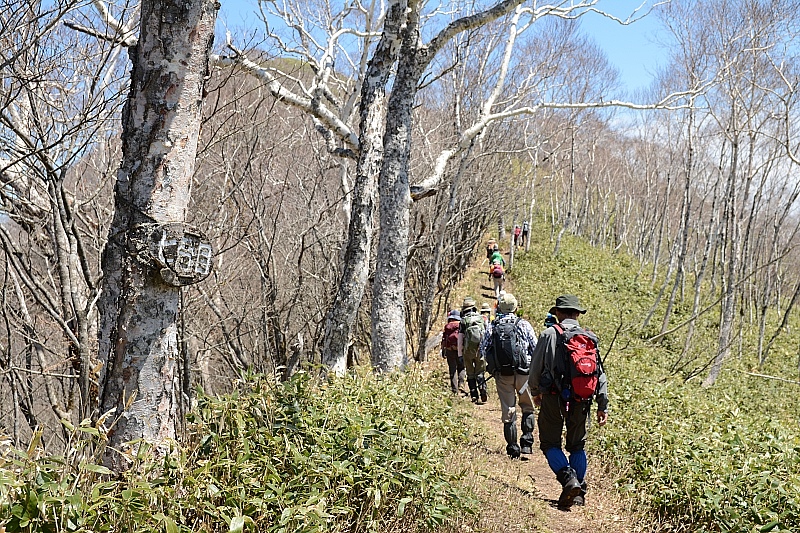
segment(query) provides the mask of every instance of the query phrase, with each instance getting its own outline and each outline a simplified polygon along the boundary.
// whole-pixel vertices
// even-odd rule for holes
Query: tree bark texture
[[[409,186],[409,163],[411,144],[412,110],[420,76],[424,67],[418,59],[420,53],[418,17],[411,15],[403,34],[403,44],[393,88],[389,101],[384,139],[384,156],[378,181],[380,230],[376,261],[376,270],[372,306],[372,363],[376,371],[382,372],[404,367],[407,363],[407,345],[405,329],[405,301],[404,297],[411,197]]]
[[[356,167],[347,244],[344,257],[343,273],[334,300],[325,317],[322,362],[331,373],[342,374],[346,369],[348,351],[356,318],[364,293],[368,277],[374,219],[376,185],[383,158],[384,112],[385,89],[400,48],[399,30],[404,20],[405,4],[401,1],[395,1],[389,10],[383,35],[370,62],[363,81],[360,114],[359,154]]]
[[[141,34],[137,45],[129,50],[133,66],[129,96],[123,112],[123,157],[115,188],[115,212],[102,260],[104,283],[101,301],[100,355],[105,364],[100,408],[119,418],[110,434],[109,448],[123,449],[124,443],[140,438],[159,446],[176,437],[181,390],[177,330],[181,289],[164,283],[156,268],[136,254],[143,244],[136,240],[143,230],[164,223],[184,223],[190,198],[201,116],[200,112],[218,4],[212,0],[143,0],[141,7]],[[117,470],[125,469],[124,459],[110,451],[105,462]]]

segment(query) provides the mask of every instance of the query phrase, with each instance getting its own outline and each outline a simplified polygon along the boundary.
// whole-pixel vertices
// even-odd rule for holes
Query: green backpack
[[[472,312],[462,317],[462,323],[464,326],[464,351],[472,353],[477,351],[486,328],[483,317],[478,312]]]

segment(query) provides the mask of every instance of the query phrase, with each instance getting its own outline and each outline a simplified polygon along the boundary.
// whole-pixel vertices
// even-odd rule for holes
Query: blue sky
[[[650,85],[655,73],[666,62],[666,52],[657,42],[659,23],[656,17],[652,14],[627,26],[590,12],[581,19],[581,25],[584,31],[593,38],[606,53],[610,62],[620,71],[623,87],[629,94],[639,89],[643,89]],[[257,0],[221,0],[220,20],[226,22],[233,27],[247,26],[255,22],[253,15],[257,8]],[[623,20],[631,15],[636,9],[644,4],[642,13],[659,0],[602,0],[598,7]]]
[[[652,81],[657,70],[666,64],[667,53],[658,41],[660,23],[654,13],[626,26],[602,16],[590,12],[581,19],[581,25],[584,32],[592,37],[605,52],[610,62],[620,71],[622,83],[627,92],[631,92],[648,87]],[[626,18],[638,7],[644,3],[646,8],[653,5],[653,0],[610,0],[600,4],[610,13],[620,18]],[[665,35],[661,32],[662,40]]]

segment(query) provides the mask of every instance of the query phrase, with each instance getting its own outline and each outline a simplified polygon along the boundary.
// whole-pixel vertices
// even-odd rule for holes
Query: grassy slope
[[[133,468],[121,479],[103,479],[104,469],[87,462],[80,444],[99,433],[93,427],[69,428],[74,438],[68,457],[43,457],[37,447],[0,457],[0,531],[118,530],[217,531],[253,530],[288,531],[382,531],[393,529],[435,528],[454,515],[462,517],[466,526],[475,522],[463,512],[476,505],[444,467],[448,453],[462,452],[466,438],[485,448],[472,429],[465,430],[463,409],[452,409],[442,387],[443,377],[418,371],[378,378],[366,373],[318,389],[300,375],[287,383],[263,387],[256,381],[230,397],[208,400],[194,413],[196,439],[174,458]],[[545,238],[534,243],[530,252],[518,256],[510,278],[525,315],[538,327],[557,294],[577,293],[591,311],[581,321],[600,335],[611,386],[612,418],[608,427],[590,440],[593,457],[601,457],[619,486],[646,509],[661,516],[663,531],[800,531],[800,440],[796,437],[798,386],[745,375],[755,364],[750,331],[741,337],[742,355],[729,361],[717,385],[707,390],[665,372],[682,348],[681,333],[655,344],[644,341],[658,330],[640,326],[656,293],[630,258],[594,249],[579,240],[566,238],[556,259],[552,257],[552,243]],[[794,359],[791,335],[784,334],[765,373],[793,376]],[[701,359],[714,353],[713,314],[702,317],[693,355]],[[458,303],[467,291],[485,282],[474,270],[454,297]],[[519,523],[527,523],[537,510],[526,507]],[[683,322],[687,310],[680,305],[673,322]],[[547,227],[534,227],[532,235],[550,235]]]
[[[657,334],[663,312],[659,310],[646,330],[641,325],[658,290],[637,274],[640,265],[629,257],[597,249],[571,236],[563,242],[558,257],[552,258],[553,243],[546,238],[533,243],[530,252],[518,256],[512,273],[517,296],[527,317],[538,325],[558,294],[576,293],[589,310],[581,322],[599,334],[611,386],[613,423],[591,444],[617,477],[618,485],[639,500],[643,506],[660,515],[670,530],[699,531],[800,531],[800,441],[796,436],[799,386],[746,375],[757,363],[754,346],[755,331],[746,331],[741,340],[741,358],[738,345],[716,385],[708,390],[700,386],[702,375],[688,382],[667,372],[682,350],[684,335],[682,330],[654,345],[644,340]],[[691,354],[700,361],[712,357],[716,346],[715,316],[715,310],[700,319]],[[790,343],[797,341],[785,332],[774,349],[766,373],[794,377]],[[671,326],[686,320],[691,297],[687,293],[685,303],[679,305]],[[539,226],[533,235],[549,235],[547,228]]]

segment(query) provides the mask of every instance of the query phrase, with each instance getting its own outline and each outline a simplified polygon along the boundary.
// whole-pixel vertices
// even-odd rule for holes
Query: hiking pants
[[[520,394],[519,392],[527,382],[527,374],[516,374],[512,376],[504,376],[497,373],[494,376],[499,399],[501,406],[501,418],[503,423],[516,424],[517,399],[523,415],[530,413],[534,413],[534,408],[531,396],[528,389]],[[523,427],[523,438],[526,436]]]
[[[504,280],[503,278],[499,278],[493,277],[493,282],[495,295],[498,299],[499,297],[499,292],[504,289],[503,288]]]
[[[485,370],[485,361],[480,356],[479,352],[476,349],[473,354],[472,352],[464,349],[463,356],[467,379],[475,379],[479,376],[483,377]]]
[[[569,412],[567,412],[565,404],[557,394],[543,394],[541,405],[539,410],[538,423],[541,450],[545,451],[551,448],[562,449],[562,429],[566,424],[566,442],[564,448],[569,453],[583,450],[585,445],[591,404],[587,402],[571,402]]]
[[[445,350],[445,355],[447,359],[450,383],[451,393],[458,394],[460,386],[463,386],[466,380],[464,358],[458,356],[457,350]]]

